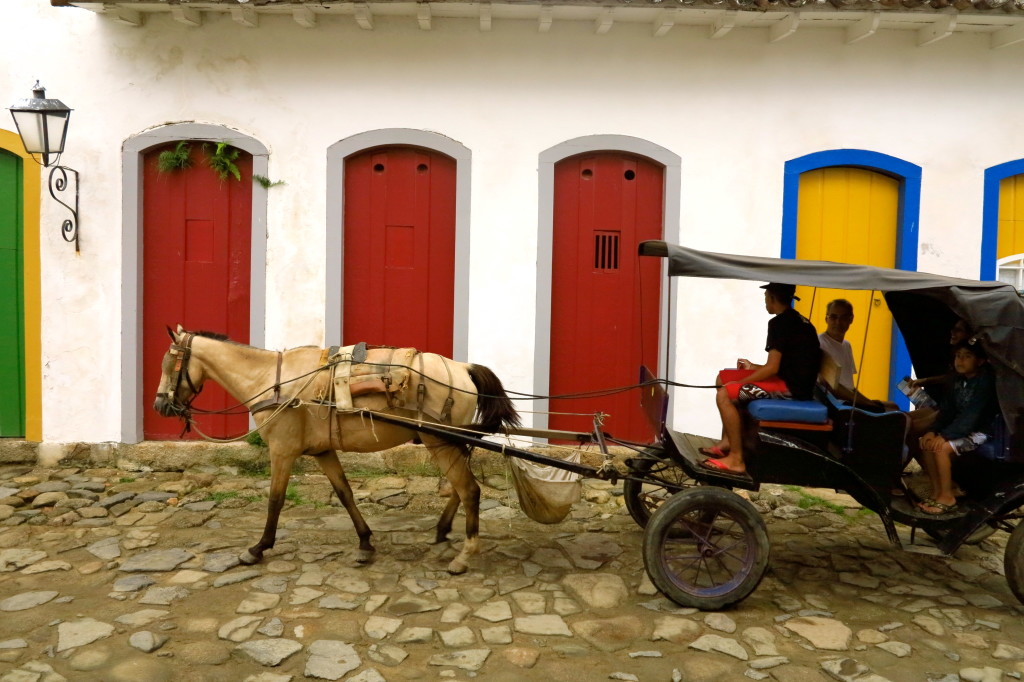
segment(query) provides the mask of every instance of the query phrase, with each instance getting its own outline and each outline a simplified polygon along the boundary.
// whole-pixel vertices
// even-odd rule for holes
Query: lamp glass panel
[[[58,154],[63,150],[64,138],[69,117],[68,112],[50,113],[45,113],[37,111],[12,111],[13,115],[27,152],[39,154]]]

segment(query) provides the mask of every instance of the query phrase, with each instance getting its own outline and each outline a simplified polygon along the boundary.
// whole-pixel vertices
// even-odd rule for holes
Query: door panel
[[[25,437],[25,373],[24,342],[23,239],[22,159],[0,149],[0,290],[3,294],[0,298],[0,437]]]
[[[1024,174],[1004,178],[1000,183],[998,226],[997,258],[1001,259],[1014,255],[1024,253]]]
[[[172,145],[152,149],[144,155],[143,220],[143,391],[145,439],[178,439],[182,424],[176,419],[160,417],[151,407],[160,376],[160,362],[170,343],[164,327],[182,324],[186,329],[226,333],[234,342],[249,343],[250,258],[252,183],[252,157],[243,152],[235,162],[241,172],[241,181],[230,177],[223,181],[206,165],[207,153],[201,142],[192,143],[192,167],[172,172],[159,172],[156,165],[157,155]],[[248,431],[248,413],[233,415],[205,415],[197,417],[201,430],[214,437],[233,437]],[[218,386],[208,381],[194,406],[211,410],[225,409],[237,403]],[[185,438],[198,438],[193,432]]]
[[[637,247],[641,240],[662,239],[664,168],[646,159],[616,152],[602,152],[564,159],[555,166],[550,388],[552,396],[636,385],[641,363],[657,373],[658,359],[660,295],[660,260],[638,258]],[[639,406],[638,390],[594,398],[551,400],[551,412],[584,413],[601,411],[610,415],[604,429],[617,437],[647,442],[653,435]],[[550,428],[590,432],[593,420],[586,416],[551,414]]]
[[[406,147],[388,147],[366,151],[345,160],[343,340],[346,345],[363,341],[373,344],[415,348],[448,356],[452,354],[454,313],[456,161],[449,156],[422,149]]]
[[[830,167],[803,173],[800,178],[796,258],[800,259],[821,260],[895,268],[900,187],[899,180],[870,170],[845,167]],[[826,303],[836,298],[845,298],[853,304],[855,319],[846,336],[852,346],[859,373],[854,378],[861,393],[876,399],[887,399],[890,392],[890,359],[892,339],[892,318],[881,294],[877,292],[822,289],[813,290],[807,287],[798,287],[797,294],[802,299],[795,307],[810,319],[820,333],[825,330]]]

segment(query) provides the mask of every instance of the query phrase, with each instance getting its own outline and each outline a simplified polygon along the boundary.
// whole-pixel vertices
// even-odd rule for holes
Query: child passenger
[[[994,376],[986,362],[986,355],[979,343],[961,342],[955,346],[954,367],[956,374],[951,387],[940,404],[937,418],[930,431],[920,438],[920,446],[932,487],[932,498],[919,503],[919,507],[924,513],[936,515],[945,514],[956,511],[956,499],[953,493],[951,470],[954,458],[977,449],[989,437],[984,431],[992,422],[998,408]]]

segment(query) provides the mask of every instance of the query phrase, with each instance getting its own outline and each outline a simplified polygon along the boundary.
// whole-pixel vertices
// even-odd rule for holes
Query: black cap
[[[773,283],[762,285],[760,288],[767,290],[775,296],[779,300],[788,302],[793,299],[800,300],[795,294],[796,285],[781,283]]]

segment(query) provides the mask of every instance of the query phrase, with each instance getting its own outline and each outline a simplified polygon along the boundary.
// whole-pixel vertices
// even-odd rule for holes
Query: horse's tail
[[[499,431],[503,425],[507,427],[518,427],[521,423],[520,417],[497,376],[487,367],[471,364],[468,368],[468,372],[477,390],[478,395],[477,410],[478,423],[474,425],[474,429],[492,433]]]

